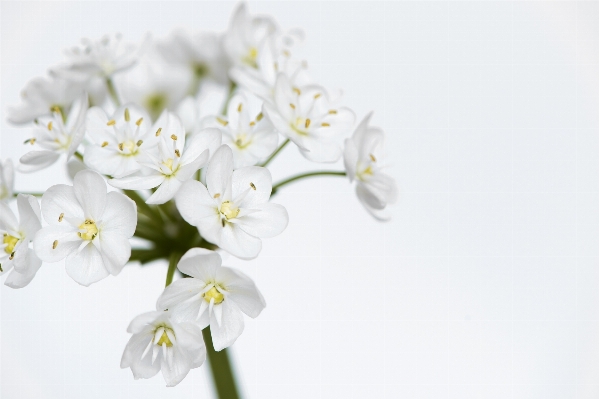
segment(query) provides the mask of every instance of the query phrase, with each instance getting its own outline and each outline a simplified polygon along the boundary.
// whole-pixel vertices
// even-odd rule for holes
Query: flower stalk
[[[323,176],[346,176],[346,172],[342,171],[316,171],[314,172],[310,172],[296,175],[277,183],[273,185],[271,196],[275,195],[276,192],[282,187],[286,185],[295,181],[310,177]]]
[[[214,349],[211,334],[210,327],[206,327],[202,332],[203,337],[206,345],[208,361],[210,368],[215,389],[219,399],[238,399],[240,398],[230,358],[227,349],[217,352]]]

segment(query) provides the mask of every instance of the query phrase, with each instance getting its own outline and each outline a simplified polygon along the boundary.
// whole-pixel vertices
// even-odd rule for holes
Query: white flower
[[[14,169],[13,164],[11,159],[7,159],[3,161],[0,159],[0,202],[3,201],[7,202],[11,199],[13,195],[14,181]]]
[[[354,112],[345,107],[335,108],[331,105],[326,90],[319,86],[310,86],[294,87],[287,76],[279,73],[275,87],[274,104],[265,103],[263,107],[265,115],[272,123],[278,131],[296,144],[305,158],[315,162],[336,162],[342,154],[341,144],[337,142],[337,136],[352,129],[354,124],[355,118]]]
[[[106,78],[117,72],[122,71],[134,65],[138,57],[138,47],[130,43],[123,42],[120,34],[106,35],[99,40],[92,40],[85,38],[81,40],[81,46],[74,47],[65,51],[67,59],[67,64],[56,67],[51,70],[52,73],[66,79],[78,81],[87,81],[94,77]]]
[[[146,50],[136,66],[122,73],[115,76],[115,84],[119,89],[124,102],[132,102],[140,105],[145,108],[154,121],[166,110],[174,111],[186,95],[192,79],[192,75],[189,69],[176,65],[166,63],[153,46],[153,42],[148,42]]]
[[[253,318],[257,318],[266,305],[265,300],[252,280],[242,272],[226,267],[222,267],[222,261],[219,254],[202,248],[193,248],[182,257],[178,265],[179,270],[194,278],[184,278],[176,281],[167,287],[157,301],[157,309],[168,309],[181,316],[186,320],[197,322],[202,330],[209,325],[215,350],[219,351],[233,344],[243,331],[244,327],[243,313]]]
[[[176,196],[176,204],[183,218],[192,225],[197,227],[204,238],[238,257],[248,259],[255,258],[260,252],[262,245],[261,238],[273,237],[281,233],[288,225],[288,214],[283,206],[268,202],[272,189],[272,179],[268,169],[254,166],[243,168],[233,171],[233,151],[227,146],[221,146],[213,156],[207,168],[206,177],[207,188],[201,183],[194,180],[187,181]]]
[[[230,22],[228,30],[225,34],[224,41],[224,48],[231,61],[234,65],[245,65],[253,68],[257,68],[257,59],[259,55],[259,50],[271,34],[279,29],[272,18],[263,16],[253,17],[249,14],[245,3],[241,3],[234,12]]]
[[[30,195],[18,194],[17,203],[19,214],[19,221],[6,203],[0,202],[0,234],[3,240],[0,246],[0,275],[12,271],[5,281],[5,285],[14,288],[22,288],[30,283],[41,266],[42,262],[36,255],[29,245],[36,233],[41,227],[39,203],[36,198]]]
[[[131,248],[129,239],[134,233],[137,223],[136,204],[120,192],[107,192],[104,179],[94,171],[84,169],[75,176],[73,186],[59,184],[51,187],[44,193],[41,203],[42,214],[49,225],[41,229],[36,235],[33,242],[36,254],[45,262],[57,262],[66,258],[65,263],[67,274],[81,285],[87,286],[104,278],[109,274],[118,275],[130,257]]]
[[[157,48],[167,62],[189,69],[192,73],[195,81],[199,83],[205,79],[210,79],[223,84],[227,82],[228,61],[224,53],[222,43],[222,38],[214,33],[206,32],[200,32],[193,34],[184,30],[175,30],[165,39],[157,43]]]
[[[233,150],[234,164],[234,168],[237,169],[243,167],[254,165],[260,160],[267,157],[277,148],[278,142],[278,134],[272,125],[265,119],[259,111],[252,112],[252,105],[244,95],[237,94],[231,98],[228,107],[227,116],[213,116],[202,119],[202,127],[214,127],[219,129],[223,135],[223,143],[229,146]]]
[[[58,78],[52,78],[38,77],[31,80],[21,92],[23,102],[19,105],[8,108],[8,121],[12,123],[19,124],[30,122],[42,116],[47,116],[58,109],[63,115],[67,115],[74,100],[80,95],[83,90],[83,85]]]
[[[153,127],[159,138],[156,152],[147,151],[143,152],[144,161],[139,161],[142,170],[129,176],[110,180],[109,184],[117,188],[135,190],[159,187],[147,200],[147,204],[162,204],[173,198],[184,182],[193,177],[197,170],[203,167],[209,160],[211,148],[217,148],[221,142],[221,133],[216,129],[205,129],[194,135],[190,139],[186,140],[185,130],[175,115],[165,111]]]
[[[356,180],[356,193],[361,203],[376,219],[387,220],[391,217],[385,209],[387,205],[396,201],[397,197],[397,188],[395,180],[383,172],[380,163],[382,156],[384,133],[380,128],[370,127],[369,122],[373,113],[369,113],[363,120],[356,129],[352,137],[345,140],[344,161],[346,171],[350,181]]]
[[[130,103],[118,108],[110,118],[106,114],[103,109],[96,107],[91,108],[87,114],[86,130],[91,141],[85,148],[84,159],[86,165],[92,169],[102,174],[118,177],[126,176],[139,170],[139,165],[136,161],[141,154],[140,147],[149,148],[156,144],[157,139],[151,129],[151,120],[146,111],[137,105]]]
[[[192,96],[188,96],[180,102],[176,109],[175,113],[179,118],[185,130],[187,138],[196,133],[201,129],[200,120],[200,107],[199,102],[197,98]]]
[[[68,161],[77,150],[84,137],[85,131],[85,118],[88,107],[87,93],[83,92],[70,112],[66,126],[63,121],[63,116],[60,109],[55,109],[50,117],[41,117],[35,121],[36,126],[34,132],[34,137],[26,141],[26,143],[34,146],[39,145],[42,149],[28,152],[20,158],[20,164],[17,169],[25,174],[43,169],[53,164],[59,159],[61,155],[65,154]]]
[[[151,378],[161,370],[168,387],[172,387],[181,382],[191,369],[199,367],[204,363],[206,356],[206,350],[201,330],[195,323],[180,320],[173,312],[160,310],[141,314],[132,320],[127,330],[132,335],[124,351],[121,362],[121,369],[130,367],[135,379],[144,378]]]

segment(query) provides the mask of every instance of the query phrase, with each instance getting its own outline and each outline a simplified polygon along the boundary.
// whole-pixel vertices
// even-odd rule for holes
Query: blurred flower
[[[120,192],[107,192],[104,179],[94,171],[84,170],[75,175],[73,187],[61,184],[50,187],[42,196],[41,207],[44,218],[49,225],[41,229],[36,235],[33,242],[35,251],[39,258],[47,262],[57,262],[66,258],[65,263],[67,274],[81,285],[87,286],[104,278],[109,274],[118,275],[130,257],[131,247],[129,238],[133,236],[137,223],[136,204]]]
[[[200,32],[192,34],[184,30],[176,30],[170,34],[167,38],[156,43],[157,50],[164,58],[168,63],[177,65],[181,67],[189,69],[193,76],[192,86],[188,91],[191,95],[196,93],[200,84],[206,79],[210,79],[223,84],[227,82],[228,61],[224,53],[222,43],[222,38],[213,33],[205,32]]]
[[[3,239],[0,249],[0,275],[12,271],[5,281],[5,285],[14,288],[22,288],[30,283],[41,266],[42,262],[36,255],[29,245],[36,233],[41,227],[40,207],[36,198],[30,195],[18,194],[17,203],[19,215],[19,221],[7,204],[0,201],[0,233]]]
[[[212,127],[217,128],[223,133],[223,143],[229,146],[233,150],[234,169],[254,165],[261,159],[265,158],[269,155],[277,148],[278,142],[278,134],[268,120],[264,119],[260,112],[251,112],[251,105],[247,98],[242,94],[237,94],[230,99],[226,116],[210,116],[202,119],[201,123],[203,127]]]
[[[141,314],[132,320],[127,330],[132,335],[124,351],[121,362],[121,368],[131,368],[135,379],[141,378],[145,379],[153,377],[161,370],[168,387],[174,386],[182,381],[192,368],[200,367],[206,359],[206,349],[203,339],[201,329],[194,323],[178,319],[173,312],[160,310]]]
[[[391,217],[385,209],[387,204],[395,202],[397,198],[397,188],[395,180],[382,172],[381,162],[384,137],[384,133],[380,128],[370,127],[369,122],[373,113],[369,113],[363,120],[354,132],[352,137],[345,140],[344,161],[347,174],[351,181],[356,180],[356,194],[363,205],[377,220],[387,220]]]
[[[40,117],[49,115],[54,112],[60,112],[63,116],[67,116],[73,102],[83,91],[84,85],[80,83],[74,83],[63,79],[52,77],[53,78],[38,77],[31,80],[22,91],[21,95],[23,102],[19,105],[8,108],[8,121],[12,123],[19,124],[30,122]]]
[[[38,145],[43,149],[28,152],[20,158],[19,171],[25,173],[31,173],[45,168],[53,164],[59,159],[62,154],[66,154],[67,160],[70,159],[77,150],[83,139],[85,134],[85,118],[88,107],[87,93],[83,92],[71,110],[65,126],[63,120],[63,115],[60,109],[54,109],[51,117],[41,117],[35,121],[36,126],[34,130],[34,136],[24,143],[34,146]]]
[[[140,149],[142,145],[146,148],[152,147],[158,140],[151,130],[151,119],[144,109],[130,102],[118,108],[110,119],[102,108],[96,107],[91,108],[87,113],[86,130],[91,143],[85,147],[84,160],[86,165],[99,173],[116,177],[122,177],[138,171],[140,167],[136,161],[141,153]]]
[[[194,174],[208,162],[210,155],[210,148],[215,148],[222,142],[221,133],[216,129],[206,129],[193,136],[186,142],[185,131],[176,115],[165,111],[156,123],[152,129],[159,137],[156,152],[144,151],[138,161],[141,167],[140,171],[126,177],[110,180],[109,184],[117,188],[133,190],[159,187],[147,200],[147,204],[162,204],[173,198],[183,183],[194,176]]]
[[[0,202],[3,201],[7,202],[11,199],[13,195],[14,181],[14,174],[15,176],[12,160],[10,158],[3,160],[5,161],[0,160]]]
[[[265,115],[279,132],[295,143],[304,157],[315,162],[336,162],[342,154],[341,144],[336,140],[341,133],[352,131],[355,118],[353,111],[346,107],[334,108],[325,89],[319,86],[311,86],[293,87],[287,75],[279,74],[276,82],[274,100],[274,104],[265,103],[263,107]]]
[[[204,238],[236,256],[245,259],[255,258],[260,252],[262,245],[261,238],[273,237],[281,233],[288,225],[288,214],[283,206],[268,202],[272,189],[272,179],[268,169],[254,166],[233,170],[233,153],[229,147],[223,145],[214,154],[207,168],[206,177],[207,187],[194,180],[187,181],[181,188],[176,197],[176,204],[183,218],[192,225],[197,227]]]
[[[183,273],[194,278],[181,278],[167,287],[157,301],[157,309],[168,309],[180,315],[186,320],[197,322],[202,330],[209,325],[215,350],[219,351],[233,344],[243,331],[244,327],[243,313],[253,318],[257,317],[266,306],[265,300],[252,280],[247,276],[239,271],[226,267],[222,267],[222,260],[219,254],[202,248],[193,248],[182,257],[177,268]]]

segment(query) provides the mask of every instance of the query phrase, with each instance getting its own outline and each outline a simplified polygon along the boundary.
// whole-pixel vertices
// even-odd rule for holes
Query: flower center
[[[210,302],[213,298],[215,304],[220,304],[224,299],[224,295],[215,288],[217,287],[212,287],[211,289],[207,291],[204,295],[204,299],[208,302]]]
[[[97,236],[98,232],[98,231],[97,227],[94,221],[87,219],[79,227],[80,232],[77,234],[84,240],[92,240]]]
[[[159,339],[156,343],[156,345],[161,346],[165,343],[167,347],[171,347],[174,345],[173,344],[168,335],[167,330],[173,334],[174,337],[174,334],[170,328],[163,327],[162,329],[162,333]],[[158,331],[157,329],[157,333],[158,335]],[[156,336],[155,339],[156,341]]]
[[[307,130],[310,125],[310,121],[309,119],[305,119],[301,117],[297,117],[295,121],[295,123],[291,123],[290,125],[293,130],[298,134],[304,136],[308,136],[309,134]]]
[[[242,61],[246,64],[254,68],[257,68],[257,64],[256,60],[258,55],[258,51],[256,47],[251,47],[245,57],[243,57]]]
[[[173,164],[173,160],[172,158],[168,158],[167,160],[163,162],[163,165],[167,168],[172,171]]]
[[[5,252],[8,254],[12,254],[14,251],[15,247],[19,240],[19,238],[6,234],[4,236],[3,243],[7,245],[5,248]]]
[[[201,79],[208,75],[209,70],[208,66],[204,63],[194,63],[192,66],[194,74],[197,79]]]
[[[224,201],[221,205],[220,209],[220,213],[225,216],[227,220],[234,218],[238,215],[240,211],[239,208],[229,201]]]
[[[235,143],[238,148],[243,149],[245,148],[251,144],[251,140],[249,139],[245,133],[240,133],[236,138]]]
[[[120,143],[118,147],[121,152],[128,155],[129,154],[135,154],[137,151],[137,146],[135,142],[131,140],[127,140],[121,143]]]
[[[151,115],[154,120],[158,118],[158,117],[166,106],[167,102],[167,96],[162,93],[155,93],[147,96],[144,103],[147,109]]]

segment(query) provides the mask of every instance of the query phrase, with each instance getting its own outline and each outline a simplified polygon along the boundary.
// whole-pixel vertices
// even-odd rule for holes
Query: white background
[[[305,180],[282,191],[274,200],[287,206],[291,224],[281,236],[266,241],[259,259],[246,263],[230,257],[226,263],[240,267],[255,278],[269,305],[257,320],[247,320],[246,330],[232,349],[245,398],[449,398],[596,399],[599,393],[599,2],[429,2],[425,3],[323,2],[250,3],[251,11],[273,14],[285,28],[302,27],[307,35],[303,52],[317,80],[330,87],[343,87],[347,104],[361,117],[374,109],[373,122],[387,131],[389,172],[398,180],[402,196],[393,209],[394,221],[379,225],[363,211],[346,179]],[[164,284],[165,265],[133,266],[86,289],[70,280],[60,264],[44,265],[31,285],[19,291],[1,287],[1,399],[90,398],[207,398],[213,395],[206,368],[193,370],[177,388],[165,388],[162,376],[134,382],[130,370],[119,369],[120,356],[128,338],[125,329],[132,316],[151,309]],[[1,7],[1,109],[19,101],[18,93],[27,81],[61,59],[61,50],[85,36],[94,38],[115,30],[136,41],[149,31],[160,37],[176,26],[224,31],[235,3],[111,2],[59,3],[2,2]],[[8,126],[2,117],[0,156],[17,158],[26,151],[21,142],[30,136],[29,129]],[[68,178],[59,166],[32,176],[18,175],[16,186],[21,190],[40,190]],[[301,170],[317,169],[290,148],[271,166],[276,180]]]

